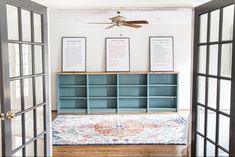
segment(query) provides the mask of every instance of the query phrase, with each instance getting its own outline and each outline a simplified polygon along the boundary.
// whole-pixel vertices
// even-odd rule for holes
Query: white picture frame
[[[106,61],[106,71],[109,72],[116,72],[114,71],[123,72],[129,72],[130,70],[130,38],[126,37],[107,37],[109,38],[105,38],[105,43]]]
[[[174,37],[172,36],[152,36],[154,37],[149,37],[150,53],[150,71],[174,71]]]
[[[62,71],[65,72],[86,72],[86,37],[62,37]]]

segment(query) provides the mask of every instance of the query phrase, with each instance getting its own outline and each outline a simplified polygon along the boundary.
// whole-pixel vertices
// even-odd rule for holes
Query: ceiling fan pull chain
[[[119,28],[120,32],[120,37],[124,36],[122,34],[122,27],[119,27],[120,29]]]

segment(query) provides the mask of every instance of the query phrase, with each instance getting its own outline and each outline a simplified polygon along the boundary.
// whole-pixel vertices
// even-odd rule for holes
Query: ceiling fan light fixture
[[[108,23],[88,23],[91,24],[113,24],[110,26],[105,28],[107,29],[111,28],[115,26],[125,26],[133,28],[138,28],[143,27],[139,24],[148,24],[148,21],[144,20],[140,20],[126,21],[126,17],[120,15],[120,11],[117,11],[117,14],[119,15],[109,18],[112,22],[110,23],[106,22]]]

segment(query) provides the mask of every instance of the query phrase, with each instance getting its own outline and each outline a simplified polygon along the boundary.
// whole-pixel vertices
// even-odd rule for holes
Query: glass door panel
[[[197,139],[196,150],[196,156],[200,157],[205,155],[203,155],[204,153],[204,139],[201,137],[203,136],[197,135]]]
[[[45,144],[44,140],[45,142],[44,136],[41,136],[37,141],[37,147],[38,153],[36,154],[40,157],[40,156],[44,156],[45,152]]]
[[[35,79],[36,83],[35,82],[36,86],[36,103],[37,105],[43,103],[44,101],[43,95],[44,97],[43,92],[43,78],[41,75],[40,77],[36,77]]]
[[[34,13],[33,15],[34,17],[34,41],[36,42],[40,42],[41,44],[42,40],[42,29],[41,31],[42,25],[41,26],[42,22],[42,20],[41,22],[42,16],[39,14]]]
[[[192,156],[235,156],[235,149],[233,149],[235,142],[235,127],[231,125],[235,123],[235,112],[235,101],[234,97],[235,91],[232,87],[235,87],[235,78],[233,78],[235,71],[235,64],[231,62],[235,61],[235,57],[233,48],[235,43],[233,34],[234,30],[234,6],[235,1],[225,0],[223,1],[211,1],[203,5],[199,6],[195,9],[195,37],[196,35],[194,56],[196,61],[194,65],[194,74],[193,105],[193,118],[192,122],[193,127],[192,142]]]
[[[204,74],[206,73],[206,65],[207,53],[206,49],[207,51],[207,47],[205,46],[200,46],[199,49],[199,71],[197,72]]]
[[[23,75],[32,75],[32,52],[31,45],[29,45],[23,44],[22,47],[23,63]]]
[[[38,46],[36,44],[34,48],[35,54],[34,52],[35,59],[34,57],[35,62],[35,66],[34,64],[35,69],[34,69],[36,74],[39,74],[43,72],[43,57],[42,46]]]
[[[23,156],[23,152],[22,149],[13,154],[13,157],[19,157]]]
[[[9,43],[8,46],[9,66],[9,73],[10,77],[15,77],[20,76],[20,59],[19,48],[19,44],[15,44]]]
[[[228,40],[232,40],[233,36],[234,19],[234,5],[229,5],[231,6],[228,6],[224,8],[223,9],[223,19],[222,26],[223,24],[222,29],[223,27],[222,32],[222,39],[223,41]]]
[[[216,112],[209,110],[206,112],[208,113],[207,122],[207,137],[214,142],[215,142],[216,134]]]
[[[196,106],[198,107],[197,110],[198,115],[197,118],[197,132],[202,133],[200,134],[204,135],[205,121],[205,108],[200,106]]]
[[[212,45],[210,46],[209,61],[209,74],[212,75],[217,75],[218,71],[217,68],[218,70],[218,45]]]
[[[220,97],[219,110],[225,113],[230,114],[230,110],[231,104],[230,102],[231,98],[231,81],[225,80],[221,80],[220,83]]]
[[[25,79],[23,80],[24,84],[24,99],[25,109],[27,109],[33,107],[33,87],[32,78],[27,78],[29,79]]]
[[[219,41],[219,21],[220,15],[219,17],[220,13],[220,10],[217,10],[212,12],[211,13],[210,21],[211,19],[210,24],[210,42],[214,42]]]
[[[230,118],[220,114],[219,117],[219,142],[218,142],[220,146],[227,150],[228,152],[229,148],[229,136],[230,122]]]
[[[217,79],[213,78],[208,78],[208,106],[212,108],[216,109],[217,93]]]
[[[21,10],[21,15],[22,19],[21,17],[22,23],[22,40],[25,41],[31,41],[31,21],[30,12],[26,10],[22,9]]]
[[[18,24],[18,8],[14,6],[10,5],[8,5],[6,6],[7,12],[7,21],[8,35],[8,39],[11,40],[19,40],[19,28],[17,24]]]
[[[205,105],[205,93],[206,85],[205,87],[206,82],[206,78],[202,76],[199,76],[198,79],[198,101],[197,99],[198,103],[199,103],[203,105]]]
[[[223,157],[229,157],[229,154],[220,149],[218,151],[218,156]]]
[[[199,37],[200,35],[200,41],[199,39],[200,43],[202,43],[207,42],[207,33],[208,19],[208,14],[204,14],[200,16],[200,33]]]
[[[45,131],[44,124],[43,125],[44,119],[44,107],[42,107],[44,106],[40,107],[36,109],[37,119],[37,135],[38,135]]]
[[[26,155],[27,157],[31,157],[34,156],[34,152],[35,154],[34,149],[34,143],[32,143],[26,146]]]
[[[20,112],[22,110],[21,103],[21,84],[19,80],[15,80],[17,81],[11,81],[10,84],[10,94],[11,106],[11,110],[15,113]]]
[[[214,157],[215,155],[215,145],[208,141],[207,142],[207,155],[205,156],[210,157]]]
[[[226,77],[231,77],[232,63],[232,44],[224,44],[222,45],[221,60],[221,76]]]
[[[23,127],[22,124],[22,116],[20,115],[21,116],[17,116],[11,121],[12,125],[11,129],[12,139],[12,150],[14,150],[19,147],[23,145],[22,140],[23,142],[22,127]]]
[[[25,121],[25,126],[27,129],[25,131],[25,141],[28,142],[28,141],[33,139],[34,137],[34,123],[33,110],[30,111],[25,114],[25,119],[26,123]]]

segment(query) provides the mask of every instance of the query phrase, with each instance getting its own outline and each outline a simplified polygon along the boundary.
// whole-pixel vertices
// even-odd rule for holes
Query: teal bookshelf
[[[111,112],[115,113],[122,112],[177,112],[178,86],[178,73],[174,72],[126,72],[122,72],[112,73],[106,72],[108,73],[57,73],[57,109],[58,113],[72,113]]]

